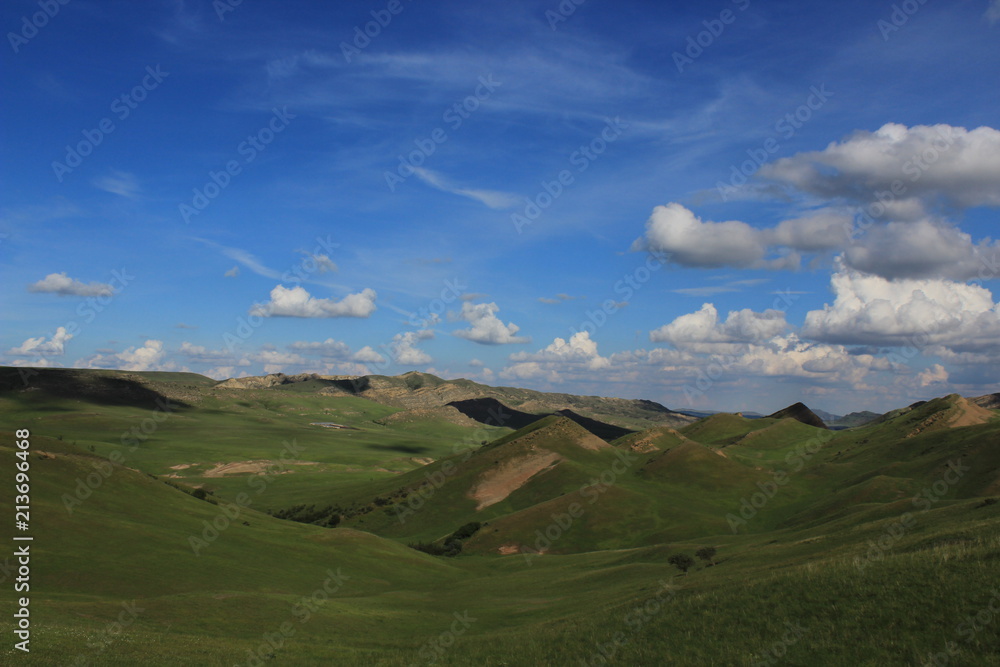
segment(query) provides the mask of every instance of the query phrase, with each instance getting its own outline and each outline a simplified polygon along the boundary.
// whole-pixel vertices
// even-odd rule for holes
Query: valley
[[[1,459],[11,465],[15,430],[30,430],[32,465],[32,664],[342,664],[346,665],[779,664],[995,664],[1000,633],[996,570],[1000,549],[1000,417],[990,400],[949,395],[892,411],[861,426],[832,431],[808,406],[797,404],[762,418],[720,413],[698,419],[650,402],[572,396],[448,381],[420,372],[394,377],[272,376],[217,382],[196,374],[4,368],[0,370]],[[4,554],[2,578],[11,578],[13,558]],[[12,506],[11,487],[4,486],[3,505]]]

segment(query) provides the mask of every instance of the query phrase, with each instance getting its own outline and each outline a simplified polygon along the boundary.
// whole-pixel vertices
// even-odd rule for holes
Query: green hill
[[[791,418],[750,419],[719,413],[678,430],[662,424],[606,443],[567,417],[547,416],[516,431],[450,422],[433,411],[419,414],[362,398],[283,388],[218,389],[210,380],[184,375],[120,375],[74,370],[75,396],[53,382],[33,390],[12,381],[0,394],[0,460],[14,462],[14,429],[31,429],[32,641],[30,664],[238,664],[451,665],[674,664],[827,664],[840,665],[931,664],[947,651],[949,664],[994,665],[1000,624],[974,621],[994,602],[1000,535],[1000,423],[997,413],[955,395],[892,412],[877,423],[840,432],[817,428]],[[303,504],[334,508],[341,521],[335,529],[282,520],[265,513]],[[408,547],[411,542],[444,544],[456,532],[462,536],[459,555],[438,558]],[[682,574],[667,558],[707,546],[718,553]],[[13,506],[13,485],[0,486],[0,506]],[[1,578],[9,578],[12,562],[0,555]],[[4,664],[17,660],[5,646]],[[164,411],[162,397],[178,406]]]

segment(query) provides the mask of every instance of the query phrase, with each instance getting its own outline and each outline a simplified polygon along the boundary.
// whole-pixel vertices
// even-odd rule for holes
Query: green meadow
[[[73,665],[666,665],[998,665],[1000,653],[1000,419],[952,395],[863,427],[833,433],[793,420],[716,415],[679,429],[654,429],[605,443],[564,417],[545,417],[519,431],[463,425],[354,397],[321,395],[312,389],[215,390],[209,379],[187,374],[144,374],[134,388],[103,394],[93,386],[23,391],[10,382],[0,396],[0,459],[13,475],[15,430],[31,430],[31,654],[13,651],[10,631],[0,654],[4,664]],[[343,517],[334,529],[279,519],[266,513],[300,505],[336,506]],[[480,524],[454,557],[433,556],[408,544],[444,544],[456,530],[473,522]],[[7,625],[14,610],[12,548],[0,554]],[[667,559],[708,546],[717,552],[682,572]],[[174,397],[167,411],[135,387]],[[5,509],[13,506],[13,488],[7,483],[0,494]],[[330,422],[352,427],[330,430],[312,422]]]

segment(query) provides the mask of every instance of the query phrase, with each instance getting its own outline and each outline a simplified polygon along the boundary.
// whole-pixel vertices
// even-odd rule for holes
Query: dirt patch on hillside
[[[956,412],[949,420],[948,425],[953,428],[975,425],[985,423],[993,419],[995,415],[991,410],[971,402],[964,398],[961,398],[956,401]]]
[[[655,443],[658,439],[666,435],[670,435],[675,437],[682,443],[690,440],[674,428],[668,427],[654,429],[649,431],[641,437],[634,440],[628,444],[628,448],[632,451],[639,453],[649,453],[662,449]]]
[[[476,485],[471,489],[469,495],[478,502],[476,510],[480,510],[502,501],[536,475],[555,466],[562,458],[559,454],[541,449],[539,452],[508,460],[483,474]]]
[[[219,464],[204,473],[203,477],[222,477],[227,475],[248,474],[263,474],[271,470],[283,474],[291,471],[281,469],[289,465],[318,465],[317,462],[290,461],[282,462],[270,460],[256,460],[254,461],[247,461]]]
[[[513,544],[503,544],[498,549],[498,553],[501,555],[510,555],[519,553],[520,549],[519,545]]]
[[[929,430],[943,427],[948,428],[956,428],[981,424],[991,421],[996,415],[990,410],[982,407],[959,396],[955,396],[953,403],[950,407],[936,412],[922,422],[904,437],[910,438]]]
[[[596,450],[606,449],[612,447],[608,443],[594,435],[588,433],[588,434],[580,436],[577,440],[577,444],[583,448],[589,450],[598,451]]]
[[[420,421],[442,420],[454,424],[467,427],[480,427],[480,423],[470,418],[451,405],[432,408],[422,408],[406,410],[385,417],[379,420],[386,424],[397,423],[405,424]]]

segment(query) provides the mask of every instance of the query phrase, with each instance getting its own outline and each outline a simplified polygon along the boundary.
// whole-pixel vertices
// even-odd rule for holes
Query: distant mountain
[[[820,428],[827,428],[827,426],[821,418],[804,404],[800,402],[798,402],[768,416],[768,418],[780,419],[785,418],[791,418],[808,425]]]
[[[822,419],[825,424],[829,425],[837,422],[844,417],[843,416],[830,413],[820,409],[811,409],[815,414]]]
[[[216,389],[260,389],[294,391],[314,391],[325,396],[354,395],[390,406],[408,410],[453,406],[467,416],[484,423],[520,428],[544,416],[557,414],[567,417],[602,437],[613,439],[630,432],[660,425],[681,426],[693,422],[695,418],[670,409],[654,401],[553,393],[510,387],[493,387],[464,379],[448,380],[426,373],[412,371],[399,376],[322,376],[314,374],[288,375],[277,373],[262,377],[251,377],[225,380],[216,385]]]
[[[994,393],[978,397],[967,399],[972,403],[984,408],[991,409],[1000,409],[1000,393]]]
[[[865,425],[879,419],[882,415],[879,413],[868,411],[857,411],[841,417],[831,422],[827,422],[830,427],[847,428]]]
[[[702,411],[694,410],[675,410],[680,413],[700,419],[717,414],[736,414],[734,413],[726,413],[722,411],[718,411],[706,410]],[[756,419],[765,417],[762,413],[746,411],[742,411],[737,414],[750,419]]]

